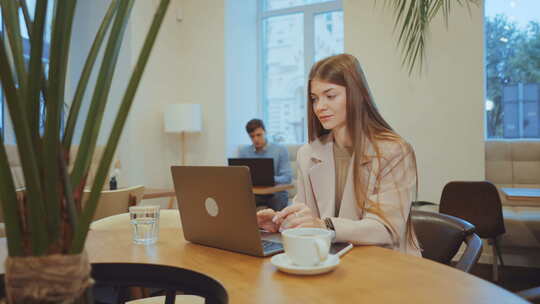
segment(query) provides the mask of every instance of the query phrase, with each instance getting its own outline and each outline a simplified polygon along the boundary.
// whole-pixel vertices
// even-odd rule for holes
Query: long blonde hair
[[[403,144],[404,140],[396,133],[380,114],[374,102],[364,74],[358,61],[354,56],[347,54],[341,54],[326,58],[314,64],[310,72],[307,91],[308,101],[308,125],[309,141],[312,142],[331,131],[324,128],[315,114],[313,108],[310,104],[311,86],[311,80],[318,80],[346,87],[346,124],[347,130],[352,140],[354,153],[353,162],[353,177],[356,202],[359,208],[378,215],[390,228],[394,241],[399,240],[395,228],[387,219],[378,202],[371,201],[367,195],[368,187],[368,181],[363,181],[362,169],[359,165],[367,154],[367,145],[372,145],[377,160],[380,165],[382,157],[378,143],[382,141],[392,141]],[[407,220],[407,239],[416,246],[413,235],[413,230],[409,212]],[[416,161],[413,150],[414,166],[416,171]]]

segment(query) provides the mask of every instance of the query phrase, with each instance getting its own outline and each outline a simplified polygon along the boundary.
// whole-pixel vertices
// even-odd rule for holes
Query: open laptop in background
[[[229,166],[245,166],[249,167],[251,175],[251,180],[254,186],[275,186],[274,173],[274,167],[273,158],[229,158],[228,161]]]
[[[253,195],[249,169],[245,167],[177,166],[172,166],[171,171],[179,208],[184,236],[186,240],[199,244],[238,252],[256,256],[266,256],[283,251],[281,243],[263,240],[257,224],[255,199]]]

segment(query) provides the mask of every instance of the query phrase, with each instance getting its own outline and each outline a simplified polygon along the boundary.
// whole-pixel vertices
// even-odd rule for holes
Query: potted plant
[[[10,169],[3,136],[0,146],[0,201],[4,216],[9,256],[6,261],[5,285],[9,302],[72,302],[80,298],[91,283],[89,262],[83,250],[90,224],[116,148],[153,45],[169,4],[169,0],[160,1],[122,100],[92,185],[86,185],[86,179],[94,152],[122,41],[134,0],[112,0],[97,32],[78,82],[76,91],[68,113],[63,113],[69,47],[77,0],[38,0],[31,12],[25,1],[0,0],[2,20],[7,38],[0,35],[0,80],[14,131],[25,182],[24,195],[18,199]],[[73,142],[75,126],[79,116],[82,101],[92,72],[98,73],[76,158],[69,160],[69,152]],[[42,59],[48,17],[52,20],[50,28],[51,37],[48,66],[48,72]],[[27,29],[30,54],[28,62],[24,60],[22,26]],[[84,186],[91,188],[91,193],[85,205],[80,204]],[[99,70],[95,65],[98,54],[105,42],[105,48]],[[67,115],[67,123],[62,124],[62,114]],[[72,162],[73,170],[67,169]],[[18,17],[25,16],[22,23]]]

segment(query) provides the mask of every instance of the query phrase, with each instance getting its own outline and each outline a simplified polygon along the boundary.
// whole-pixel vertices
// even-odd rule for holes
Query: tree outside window
[[[536,0],[517,0],[513,1],[503,0],[486,0],[485,30],[485,45],[486,55],[485,59],[486,79],[486,139],[512,139],[527,138],[540,139],[540,13],[540,3]]]

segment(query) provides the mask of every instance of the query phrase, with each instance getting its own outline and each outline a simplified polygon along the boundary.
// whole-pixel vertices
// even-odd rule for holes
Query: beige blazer
[[[331,134],[303,146],[299,150],[297,156],[298,175],[297,180],[297,193],[292,203],[304,203],[310,208],[314,215],[320,218],[330,217],[334,225],[336,234],[336,241],[347,241],[357,245],[377,245],[386,247],[406,253],[420,256],[420,250],[411,245],[406,236],[406,224],[416,187],[417,177],[413,149],[406,141],[398,142],[385,141],[380,143],[379,147],[382,158],[380,162],[376,159],[373,147],[368,146],[367,156],[361,163],[364,181],[368,181],[367,191],[370,201],[378,202],[381,210],[394,228],[395,234],[391,229],[380,217],[375,214],[359,208],[356,203],[353,181],[353,162],[350,163],[338,218],[334,217],[335,213],[335,167],[333,151],[333,139]]]

